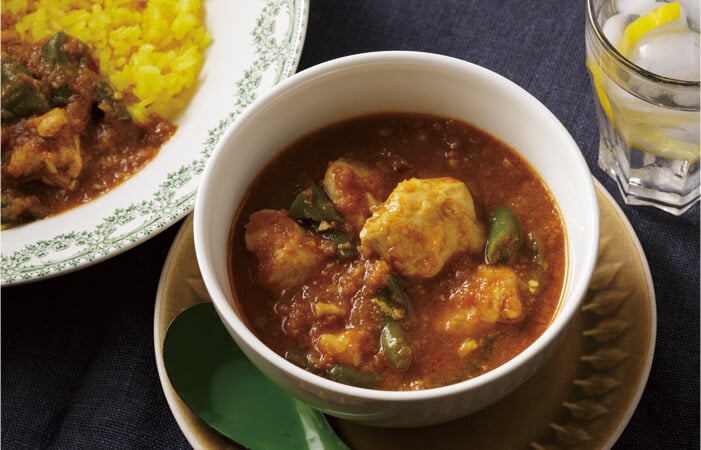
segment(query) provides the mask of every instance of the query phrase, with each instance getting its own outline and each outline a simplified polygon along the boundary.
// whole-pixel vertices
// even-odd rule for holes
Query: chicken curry
[[[60,212],[90,200],[114,187],[138,171],[155,156],[161,146],[175,131],[176,126],[154,115],[145,123],[138,123],[132,119],[121,96],[101,74],[85,43],[62,32],[57,33],[32,45],[22,41],[14,31],[2,31],[2,223],[3,229]]]
[[[257,178],[250,188],[232,226],[230,269],[237,305],[258,337],[276,352],[309,371],[346,384],[386,390],[417,390],[443,386],[474,377],[505,363],[532,343],[547,327],[558,309],[566,267],[565,234],[559,210],[543,181],[517,153],[492,136],[462,121],[429,115],[390,113],[352,118],[311,133],[284,150]]]

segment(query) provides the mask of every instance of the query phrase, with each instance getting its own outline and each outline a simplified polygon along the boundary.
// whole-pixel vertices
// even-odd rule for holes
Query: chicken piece
[[[468,355],[476,350],[480,347],[480,342],[472,338],[467,338],[462,342],[457,351],[459,356],[464,357]]]
[[[312,274],[317,271],[326,260],[334,256],[336,251],[334,244],[329,241],[318,238],[309,233],[295,221],[289,218],[285,210],[262,210],[252,214],[245,226],[245,243],[247,250],[256,256],[258,263],[256,270],[258,283],[268,290],[275,291],[300,285]]]
[[[520,321],[524,314],[521,296],[525,286],[513,269],[507,266],[495,266],[479,265],[472,282],[477,283],[478,287],[476,298],[481,320],[487,323],[507,323]]]
[[[37,118],[29,121],[31,124],[34,120],[38,136],[44,137],[56,137],[67,124],[68,126],[68,119],[63,109],[58,108],[54,108]]]
[[[363,353],[363,349],[367,347],[367,338],[365,334],[355,329],[347,329],[342,332],[337,334],[327,333],[321,334],[318,339],[316,345],[323,358],[349,366],[358,366],[362,361]]]
[[[487,332],[497,323],[512,323],[521,321],[524,317],[524,311],[522,298],[527,288],[515,272],[509,266],[494,266],[480,265],[467,281],[451,294],[450,301],[446,306],[445,313],[437,315],[435,329],[471,337],[477,337],[482,333]]]
[[[472,197],[466,185],[458,180],[446,177],[431,179],[410,179],[399,183],[383,204],[376,208],[372,216],[366,222],[360,233],[361,244],[360,251],[366,257],[377,255],[387,261],[402,275],[429,278],[440,272],[444,265],[453,255],[463,252],[477,253],[483,251],[486,238],[484,227],[477,220]]]
[[[340,306],[332,303],[322,302],[318,302],[313,304],[313,310],[316,317],[329,317],[327,316],[343,317],[347,314],[346,310]]]
[[[80,149],[80,136],[73,135],[71,136],[63,136],[55,141],[49,142],[38,136],[25,142],[12,150],[9,162],[6,169],[8,176],[25,181],[38,180],[47,185],[70,190],[74,189],[83,166],[83,161]]]
[[[72,146],[63,146],[53,149],[37,146],[27,143],[15,149],[12,153],[7,168],[7,173],[12,177],[24,180],[38,180],[47,185],[70,190],[74,189],[82,169],[82,158],[80,152],[79,141],[77,138]]]
[[[26,119],[22,124],[22,137],[14,140],[18,145],[9,149],[10,157],[6,169],[6,174],[11,177],[23,181],[37,180],[49,186],[70,190],[74,189],[83,167],[83,158],[81,152],[80,136],[76,131],[76,124],[69,120],[63,110],[59,108],[53,108],[44,114]]]
[[[322,183],[325,191],[346,222],[350,224],[356,232],[361,230],[365,222],[372,215],[372,207],[380,203],[382,196],[382,189],[379,183],[380,177],[365,166],[358,162],[342,158],[329,164]]]

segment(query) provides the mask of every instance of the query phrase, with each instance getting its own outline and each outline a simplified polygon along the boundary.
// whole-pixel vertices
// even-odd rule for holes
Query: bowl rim
[[[360,53],[328,60],[300,71],[269,89],[248,106],[228,128],[220,139],[205,167],[200,186],[197,192],[193,221],[195,249],[202,276],[217,312],[237,343],[246,354],[248,346],[269,364],[316,389],[350,398],[401,403],[407,403],[447,397],[487,385],[513,372],[528,366],[550,342],[558,338],[579,311],[596,264],[599,240],[599,211],[593,179],[586,162],[577,144],[559,119],[535,97],[523,88],[500,74],[465,60],[441,54],[418,51],[389,50]],[[591,208],[588,226],[592,240],[586,248],[588,256],[578,268],[578,273],[582,274],[566,294],[576,299],[560,307],[550,324],[531,344],[506,362],[479,376],[448,385],[420,390],[395,391],[366,388],[343,384],[312,373],[288,361],[268,347],[252,332],[235,312],[210,265],[210,252],[202,237],[205,230],[205,217],[202,206],[210,195],[216,195],[216,190],[210,181],[217,162],[227,150],[230,141],[241,127],[255,119],[261,110],[280,95],[313,81],[317,78],[373,65],[406,65],[407,63],[419,66],[449,66],[455,71],[470,72],[479,77],[488,77],[512,94],[527,102],[540,117],[558,130],[569,144],[567,149],[578,162],[577,172],[584,172],[581,196]],[[568,259],[567,273],[572,262]]]

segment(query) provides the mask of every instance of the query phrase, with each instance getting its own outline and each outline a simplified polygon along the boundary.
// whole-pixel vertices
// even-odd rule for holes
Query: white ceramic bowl
[[[505,78],[479,66],[446,56],[414,52],[379,52],[350,56],[326,62],[293,75],[262,95],[241,114],[223,136],[207,164],[197,197],[194,215],[194,235],[197,258],[204,281],[223,323],[243,351],[261,371],[297,398],[333,416],[379,426],[408,427],[439,423],[463,416],[495,402],[517,387],[538,369],[561,340],[573,318],[579,311],[596,261],[599,236],[599,211],[591,175],[577,145],[556,117],[531,95]],[[563,298],[560,309],[550,326],[532,345],[503,365],[475,378],[448,386],[420,391],[401,392],[373,390],[345,385],[312,374],[287,361],[263,344],[245,325],[234,305],[227,266],[228,244],[233,218],[249,185],[270,159],[296,139],[323,126],[361,113],[400,111],[434,114],[462,119],[497,137],[520,153],[540,174],[551,190],[561,210],[566,226],[568,264]]]

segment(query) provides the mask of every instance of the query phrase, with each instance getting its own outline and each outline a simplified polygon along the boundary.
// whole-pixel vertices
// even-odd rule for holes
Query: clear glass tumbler
[[[651,205],[676,215],[682,214],[699,200],[700,117],[698,0],[670,2],[650,0],[587,0],[586,45],[586,62],[592,82],[600,131],[599,166],[616,181],[627,204]]]

